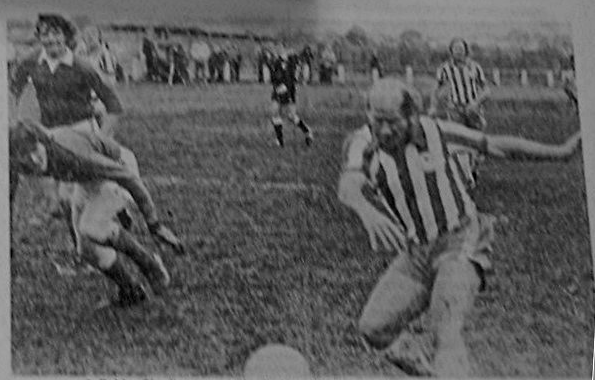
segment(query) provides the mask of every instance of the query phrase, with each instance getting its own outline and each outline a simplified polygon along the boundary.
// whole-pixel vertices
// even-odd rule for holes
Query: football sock
[[[296,125],[304,134],[308,134],[310,131],[310,130],[306,124],[305,124],[303,120],[299,119],[299,120],[296,124]]]
[[[144,276],[152,276],[156,271],[160,271],[159,265],[155,260],[154,256],[143,247],[134,237],[131,233],[123,229],[120,229],[118,236],[112,244],[113,248],[120,252],[122,252],[136,263]]]
[[[125,291],[129,291],[140,285],[139,282],[135,279],[128,269],[124,266],[120,258],[118,256],[113,264],[107,269],[102,269],[102,272],[110,279],[117,284],[119,288]]]
[[[275,132],[276,138],[280,145],[282,146],[284,145],[283,134],[283,124],[273,123],[274,130]]]

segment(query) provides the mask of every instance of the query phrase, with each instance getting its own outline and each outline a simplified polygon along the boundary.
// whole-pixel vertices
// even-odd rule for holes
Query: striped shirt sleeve
[[[365,157],[366,151],[371,141],[371,134],[369,131],[367,125],[350,134],[346,139],[343,145],[343,151],[342,158],[344,171],[365,171]]]
[[[488,147],[487,136],[483,133],[479,131],[471,129],[460,124],[454,122],[440,121],[439,126],[442,136],[450,154],[452,154],[466,151],[469,152],[476,152],[482,154],[487,154]]]
[[[368,126],[366,125],[352,133],[348,136],[343,145],[343,171],[358,171],[364,173],[370,180],[372,175],[371,170],[372,159],[374,155],[373,149],[371,149],[372,139],[372,134]]]

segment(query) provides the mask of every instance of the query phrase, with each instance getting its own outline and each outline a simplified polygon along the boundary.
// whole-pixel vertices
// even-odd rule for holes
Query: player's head
[[[17,168],[21,172],[28,174],[41,174],[47,171],[48,164],[48,159],[46,147],[41,143],[35,133],[26,127],[22,123],[9,127],[9,154],[11,167]]]
[[[367,114],[370,126],[374,135],[377,139],[380,145],[387,148],[392,146],[399,145],[415,133],[419,126],[419,115],[422,108],[422,100],[421,96],[417,90],[401,81],[395,78],[383,78],[376,82],[369,91],[367,98]]]
[[[76,45],[76,29],[73,23],[62,16],[54,14],[40,14],[35,28],[35,34],[48,55],[52,58],[57,58],[63,55],[66,51],[66,49],[73,49]]]
[[[464,38],[456,37],[451,40],[449,47],[449,51],[453,59],[458,60],[463,60],[469,56],[469,47],[467,42]]]

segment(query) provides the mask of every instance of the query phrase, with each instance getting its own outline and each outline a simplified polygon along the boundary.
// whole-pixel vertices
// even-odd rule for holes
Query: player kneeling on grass
[[[277,144],[282,147],[284,146],[283,127],[283,121],[282,116],[286,116],[297,127],[304,133],[306,145],[310,146],[313,140],[313,135],[311,130],[297,114],[296,109],[296,100],[298,61],[295,56],[289,58],[285,49],[281,49],[278,57],[272,65],[272,71],[271,80],[273,87],[271,110],[271,121],[273,125],[276,136]]]
[[[18,181],[18,174],[53,177],[58,180],[78,183],[72,198],[72,219],[77,249],[82,256],[98,268],[119,286],[119,297],[115,305],[129,306],[147,299],[146,291],[118,259],[118,252],[125,254],[137,263],[157,294],[170,283],[169,276],[159,257],[148,252],[126,228],[130,221],[119,219],[125,209],[123,188],[132,196],[144,217],[151,233],[158,240],[170,246],[178,253],[184,253],[183,243],[159,221],[154,203],[139,175],[134,156],[112,139],[98,133],[82,131],[75,133],[67,129],[52,132],[51,136],[43,126],[31,121],[24,121],[9,129],[10,173],[10,200],[12,204]]]
[[[395,79],[387,78],[376,83],[369,92],[367,113],[370,122],[347,139],[344,155],[345,160],[338,191],[339,199],[357,213],[365,227],[373,250],[378,249],[378,243],[398,254],[372,292],[359,321],[359,329],[371,346],[384,350],[389,360],[410,374],[447,376],[457,378],[471,375],[466,348],[461,334],[465,316],[472,306],[475,295],[483,286],[483,273],[491,267],[488,258],[493,232],[492,219],[479,213],[465,186],[464,175],[452,152],[452,146],[498,157],[529,157],[539,159],[560,159],[570,157],[577,148],[580,138],[578,132],[561,146],[546,145],[510,136],[488,135],[457,123],[434,119],[420,115],[421,96],[412,88]],[[424,311],[428,314],[428,327],[422,333],[407,326]],[[376,197],[367,197],[367,186],[376,191]]]

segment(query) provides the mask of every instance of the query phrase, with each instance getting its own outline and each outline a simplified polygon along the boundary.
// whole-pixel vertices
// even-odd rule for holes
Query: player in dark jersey
[[[283,129],[283,116],[287,117],[291,122],[303,132],[305,136],[305,142],[307,146],[311,146],[313,139],[313,135],[311,130],[300,117],[296,114],[296,95],[299,61],[296,55],[289,56],[286,50],[282,48],[272,65],[271,76],[271,81],[273,86],[271,110],[271,121],[273,125],[276,136],[277,144],[282,147],[284,146]]]

